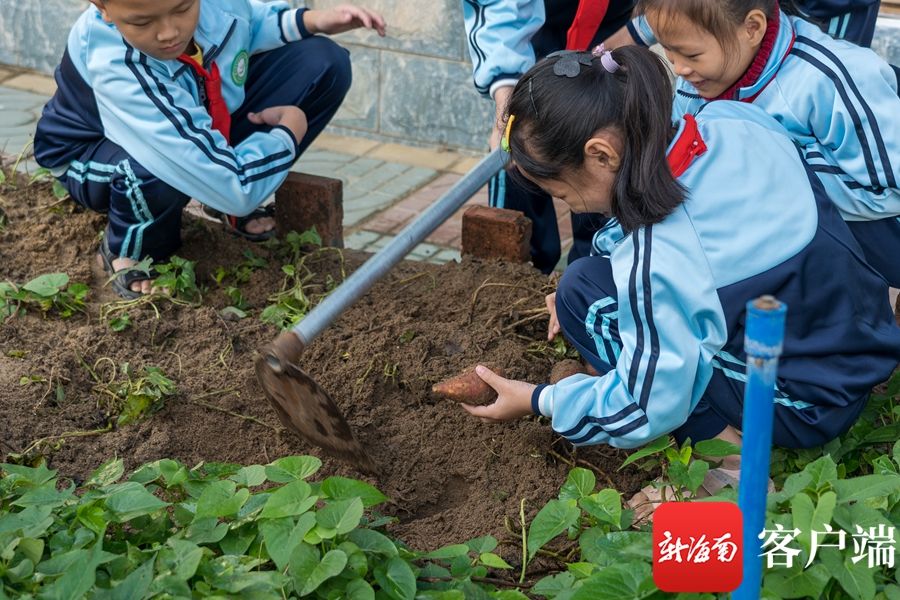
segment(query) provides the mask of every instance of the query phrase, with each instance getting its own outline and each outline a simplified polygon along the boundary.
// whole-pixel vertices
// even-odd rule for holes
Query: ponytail
[[[613,52],[613,56],[626,72],[621,82],[624,88],[621,125],[624,148],[620,168],[615,181],[613,212],[625,231],[659,222],[671,213],[684,200],[684,190],[671,173],[667,159],[667,149],[672,136],[671,104],[672,92],[671,83],[665,66],[659,57],[646,49],[630,45]]]

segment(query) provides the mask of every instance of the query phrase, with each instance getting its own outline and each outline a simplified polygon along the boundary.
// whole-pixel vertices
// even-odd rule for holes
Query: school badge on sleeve
[[[246,82],[249,65],[249,56],[246,50],[241,50],[235,58],[232,64],[231,74],[233,82],[238,86],[242,86]]]

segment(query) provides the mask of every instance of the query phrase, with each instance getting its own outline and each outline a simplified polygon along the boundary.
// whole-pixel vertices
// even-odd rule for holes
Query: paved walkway
[[[478,162],[477,158],[457,154],[325,133],[320,136],[291,170],[342,179],[344,186],[344,228],[345,246],[374,252],[385,246],[399,231],[446,191]],[[39,167],[31,158],[30,146],[36,122],[44,104],[56,89],[52,77],[0,66],[0,152],[6,155],[4,164],[17,160],[19,171],[34,173]],[[475,203],[487,204],[487,189],[483,189],[450,219],[410,253],[409,259],[441,263],[459,258],[462,213],[468,205]],[[565,256],[571,241],[571,225],[567,209],[559,202],[557,208]]]

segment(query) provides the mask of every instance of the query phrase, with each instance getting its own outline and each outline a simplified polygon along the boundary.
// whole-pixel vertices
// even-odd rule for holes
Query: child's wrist
[[[313,9],[308,9],[303,11],[302,18],[303,25],[306,29],[309,35],[315,35],[322,32],[321,31],[318,26],[317,20],[318,22],[317,16],[321,11]]]

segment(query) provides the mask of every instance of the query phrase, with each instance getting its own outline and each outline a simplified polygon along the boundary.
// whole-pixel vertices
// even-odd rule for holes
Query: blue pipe
[[[758,600],[760,596],[762,576],[761,541],[759,537],[765,526],[774,408],[773,402],[779,356],[782,351],[787,306],[772,296],[763,296],[748,303],[744,345],[747,356],[747,380],[745,391],[742,430],[741,470],[738,501],[743,517],[743,581],[732,596],[733,600]]]

